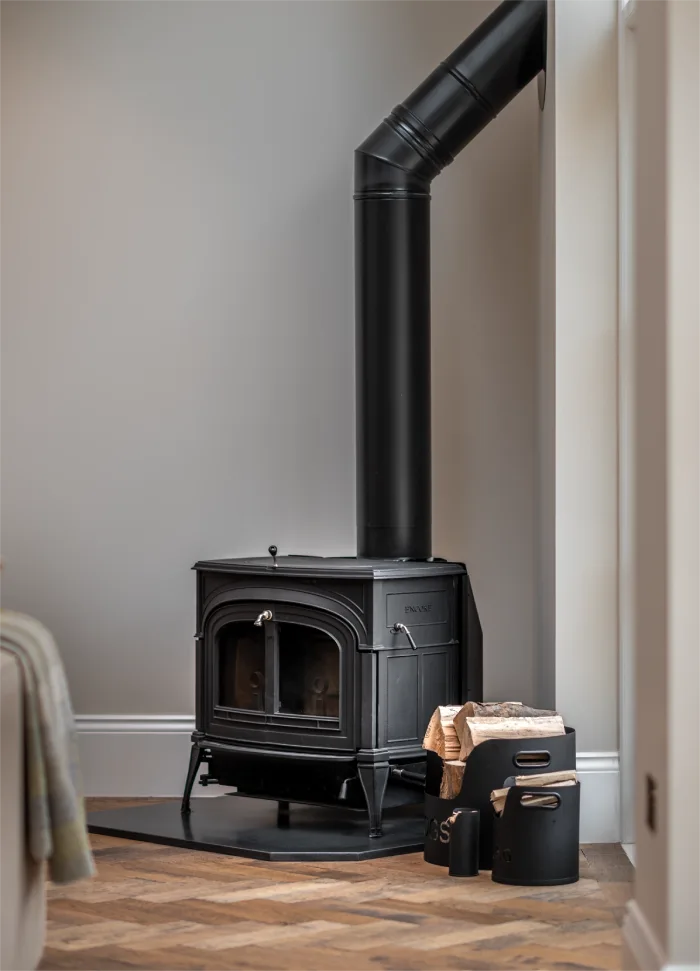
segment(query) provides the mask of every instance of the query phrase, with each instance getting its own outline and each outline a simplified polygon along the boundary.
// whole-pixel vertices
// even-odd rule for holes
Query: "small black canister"
[[[456,808],[450,818],[449,869],[450,876],[459,877],[471,877],[479,874],[479,833],[480,813],[478,809],[462,808]]]

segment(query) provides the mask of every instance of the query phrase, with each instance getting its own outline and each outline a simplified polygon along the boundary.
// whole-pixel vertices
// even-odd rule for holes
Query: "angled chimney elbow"
[[[546,65],[547,0],[505,0],[426,80],[373,131],[355,152],[355,243],[357,395],[357,512],[358,556],[425,559],[431,556],[430,344],[430,182]]]
[[[416,182],[422,189],[545,67],[547,7],[546,0],[505,0],[407,99],[394,110],[356,150],[355,191],[359,194],[388,186],[403,188],[403,182]],[[387,173],[381,162],[400,170],[404,175]]]

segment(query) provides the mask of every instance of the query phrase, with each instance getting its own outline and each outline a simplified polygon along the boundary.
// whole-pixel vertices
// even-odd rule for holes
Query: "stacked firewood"
[[[526,776],[516,776],[514,783],[515,787],[540,788],[558,788],[572,786],[577,783],[577,773],[573,770],[552,772]],[[556,805],[556,796],[549,796],[545,793],[527,793],[522,797],[525,804],[541,806]],[[506,799],[511,786],[491,791],[490,800],[496,815],[501,815],[505,806]]]
[[[436,709],[430,721],[424,737],[423,747],[436,753],[444,761],[440,793],[441,798],[451,799],[460,794],[467,757],[480,742],[492,739],[538,737],[564,734],[565,730],[562,717],[555,711],[535,709],[518,702],[468,702],[461,706],[441,706]]]

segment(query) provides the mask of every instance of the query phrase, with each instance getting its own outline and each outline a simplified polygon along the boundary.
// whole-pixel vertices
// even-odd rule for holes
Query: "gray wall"
[[[189,713],[193,706],[194,559],[264,552],[272,541],[283,551],[354,553],[354,419],[351,165],[353,147],[494,5],[480,2],[58,3],[2,3],[2,394],[4,605],[33,613],[55,631],[67,664],[76,710],[83,713]],[[434,553],[468,560],[486,633],[486,686],[489,696],[533,698],[535,630],[535,442],[538,111],[534,86],[518,99],[434,185]]]

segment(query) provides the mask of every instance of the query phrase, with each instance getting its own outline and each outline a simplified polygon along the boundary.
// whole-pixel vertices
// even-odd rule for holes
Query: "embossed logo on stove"
[[[397,623],[404,622],[409,628],[422,625],[435,625],[448,623],[450,619],[450,611],[447,590],[441,590],[417,589],[408,593],[388,593],[386,600],[386,624],[389,629]]]
[[[431,613],[433,606],[432,602],[427,604],[408,604],[404,606],[404,611],[406,614],[427,613]]]

